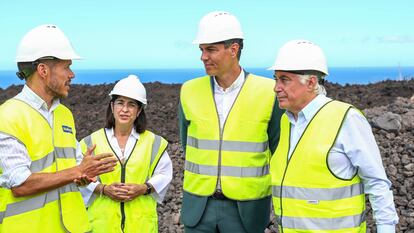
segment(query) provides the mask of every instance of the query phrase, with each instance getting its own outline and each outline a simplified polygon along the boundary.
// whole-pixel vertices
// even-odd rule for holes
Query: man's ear
[[[230,46],[231,52],[232,57],[237,57],[237,54],[239,50],[240,46],[238,43],[234,43]]]
[[[45,78],[48,74],[50,71],[49,67],[45,64],[43,63],[39,63],[36,68],[37,72],[38,73],[40,77]]]
[[[310,76],[307,86],[308,84],[308,90],[309,90],[313,92],[318,82],[318,77],[315,75],[310,75]]]

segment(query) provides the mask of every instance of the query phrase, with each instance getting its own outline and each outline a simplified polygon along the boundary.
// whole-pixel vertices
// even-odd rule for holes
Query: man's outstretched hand
[[[116,157],[111,153],[104,153],[96,155],[91,155],[96,147],[94,144],[91,148],[88,148],[81,163],[78,166],[79,176],[74,181],[77,185],[82,186],[86,185],[92,182],[96,182],[98,175],[113,171],[116,165],[117,161]]]

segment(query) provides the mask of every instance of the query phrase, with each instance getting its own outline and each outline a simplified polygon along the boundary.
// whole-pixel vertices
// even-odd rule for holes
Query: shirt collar
[[[54,98],[52,102],[52,105],[50,109],[48,109],[47,103],[39,96],[29,87],[25,84],[22,90],[22,96],[23,94],[25,100],[33,107],[38,110],[43,110],[51,112],[60,104],[60,102],[59,98]]]
[[[134,139],[139,140],[140,137],[138,132],[135,129],[135,127],[131,132],[130,137],[132,136]],[[112,138],[115,138],[114,132],[114,128],[109,128],[111,129],[107,129],[108,134],[109,134],[108,136]]]
[[[236,80],[232,83],[230,87],[229,87],[224,91],[224,90],[218,83],[215,78],[215,77],[213,78],[214,82],[214,85],[215,89],[220,91],[223,92],[230,92],[241,87],[243,85],[245,78],[245,73],[243,69],[241,69],[241,71],[239,75]]]
[[[304,121],[310,121],[320,108],[327,102],[331,100],[331,99],[322,94],[319,94],[310,102],[298,113],[298,117],[297,121],[295,121],[294,116],[292,112],[286,111],[289,121],[293,124],[295,124]]]

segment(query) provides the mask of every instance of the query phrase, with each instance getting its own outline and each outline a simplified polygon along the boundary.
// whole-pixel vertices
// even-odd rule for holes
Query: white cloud
[[[379,37],[377,38],[378,42],[383,43],[400,43],[404,44],[409,43],[414,43],[414,36],[402,35],[389,35],[391,36],[387,36]]]

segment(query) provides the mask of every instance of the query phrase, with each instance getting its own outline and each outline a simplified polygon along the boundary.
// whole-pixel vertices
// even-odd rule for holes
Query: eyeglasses
[[[118,100],[116,100],[113,102],[114,108],[118,109],[122,109],[126,106],[129,110],[138,109],[139,107],[139,106],[136,102],[130,101]]]

